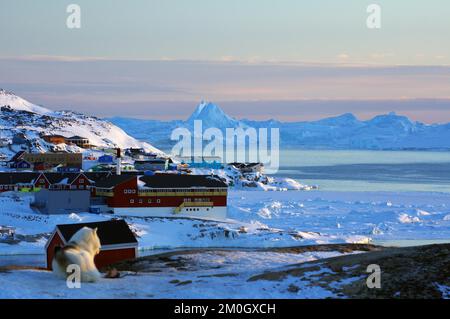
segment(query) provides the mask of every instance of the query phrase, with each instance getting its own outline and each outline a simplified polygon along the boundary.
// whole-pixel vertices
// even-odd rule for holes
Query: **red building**
[[[57,225],[45,247],[47,259],[47,269],[51,270],[55,247],[63,247],[68,244],[72,236],[79,230],[84,227],[94,228],[98,228],[97,233],[99,237],[101,245],[100,253],[95,257],[94,261],[98,269],[101,269],[115,263],[126,260],[137,258],[138,254],[138,243],[133,233],[130,229],[127,223],[123,220],[110,220],[108,221],[88,223],[73,224]]]
[[[66,137],[59,135],[44,135],[46,136],[42,136],[42,137],[46,142],[54,144],[59,144],[66,143]]]
[[[171,216],[175,214],[190,217],[210,218],[221,219],[226,218],[227,208],[227,184],[216,176],[206,175],[170,174],[158,174],[149,176],[131,176],[117,175],[97,181],[95,185],[96,196],[106,197],[106,206],[116,214],[123,216]]]

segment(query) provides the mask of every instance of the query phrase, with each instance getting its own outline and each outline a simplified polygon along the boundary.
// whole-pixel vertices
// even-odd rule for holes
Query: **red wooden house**
[[[55,247],[59,246],[64,247],[69,242],[71,238],[81,227],[98,228],[97,233],[99,237],[101,245],[100,253],[94,259],[97,268],[101,269],[111,264],[126,260],[137,258],[138,254],[138,243],[133,233],[130,229],[127,223],[123,220],[114,219],[112,220],[99,222],[72,224],[57,225],[54,230],[45,247],[47,259],[47,269],[51,270]]]
[[[227,210],[227,185],[219,177],[207,175],[169,174],[158,174],[149,176],[115,175],[95,182],[96,195],[105,197],[108,208],[114,213],[121,216],[171,216],[175,214],[192,217],[221,219],[226,218]]]

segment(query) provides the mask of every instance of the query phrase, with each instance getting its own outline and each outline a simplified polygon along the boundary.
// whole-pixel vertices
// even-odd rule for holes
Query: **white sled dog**
[[[65,279],[71,273],[67,273],[67,267],[72,264],[75,264],[79,266],[81,271],[81,282],[94,282],[101,278],[101,274],[97,269],[94,263],[94,258],[100,251],[101,244],[97,232],[97,228],[93,229],[87,227],[83,227],[73,235],[68,244],[64,248],[56,247],[52,264],[53,271],[57,276]]]

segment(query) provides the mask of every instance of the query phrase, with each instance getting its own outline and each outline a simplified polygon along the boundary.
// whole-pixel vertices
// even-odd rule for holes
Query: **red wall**
[[[98,269],[100,269],[104,267],[117,262],[136,258],[136,251],[134,247],[132,248],[128,248],[108,250],[101,250],[99,254],[95,256],[94,261]],[[54,255],[54,248],[57,246],[63,246],[63,243],[57,232],[49,244],[47,251],[47,269],[52,270],[52,262]]]
[[[120,261],[128,260],[136,258],[136,252],[135,248],[123,248],[125,249],[104,250],[99,253],[94,259],[94,261],[98,269],[100,269],[107,266]]]
[[[118,185],[114,189],[114,197],[107,198],[107,203],[109,207],[178,207],[184,200],[184,198],[190,198],[192,203],[197,198],[207,198],[214,203],[214,206],[227,206],[227,196],[191,196],[187,197],[183,196],[168,196],[154,197],[156,196],[148,197],[138,196],[137,179],[133,179]],[[134,194],[124,193],[126,189],[136,190]],[[148,199],[152,199],[152,203],[148,203]],[[131,198],[135,203],[130,203]],[[142,203],[139,203],[141,199]],[[157,201],[159,199],[159,204]]]
[[[34,187],[41,188],[49,189],[49,184],[47,180],[43,174],[40,174],[36,180],[34,184]]]
[[[84,190],[88,188],[86,187],[91,185],[90,184],[89,179],[83,174],[81,174],[76,177],[76,178],[71,184],[71,186],[75,186],[77,190],[78,189],[82,189]],[[84,183],[81,183],[80,180],[84,180]]]
[[[56,233],[52,239],[50,243],[47,248],[47,269],[51,270],[52,268],[52,262],[54,255],[54,250],[56,246],[63,246],[63,242],[60,237],[58,233]]]

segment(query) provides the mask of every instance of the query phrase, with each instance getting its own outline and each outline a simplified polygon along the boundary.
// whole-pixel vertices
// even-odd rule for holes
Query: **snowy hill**
[[[110,120],[121,127],[131,135],[147,141],[151,141],[153,145],[167,149],[175,143],[170,140],[170,132],[177,127],[184,127],[191,128],[194,120],[203,120],[203,128],[216,127],[224,130],[226,127],[280,128],[280,147],[285,148],[320,149],[335,149],[410,150],[414,149],[423,150],[450,149],[450,124],[427,124],[412,121],[406,117],[393,112],[376,116],[370,120],[362,121],[350,113],[314,121],[290,122],[281,122],[276,120],[254,121],[245,119],[237,120],[229,116],[218,106],[212,103],[206,103],[202,102],[187,121],[175,121],[167,122],[142,120],[122,118],[114,118]]]
[[[53,145],[48,143],[41,138],[45,135],[58,134],[67,137],[76,135],[88,138],[91,144],[100,147],[142,147],[150,151],[159,152],[159,150],[145,142],[141,142],[130,136],[120,128],[107,121],[93,117],[70,111],[52,111],[43,107],[35,105],[11,93],[0,89],[0,153],[9,156],[22,149],[29,149],[36,152],[43,152],[49,150]],[[60,150],[72,151],[74,152],[83,150],[75,146],[71,146],[62,144],[57,146]]]
[[[52,111],[43,107],[35,105],[22,98],[17,96],[12,93],[0,88],[0,106],[8,106],[14,110],[31,112],[39,114],[51,114]]]

